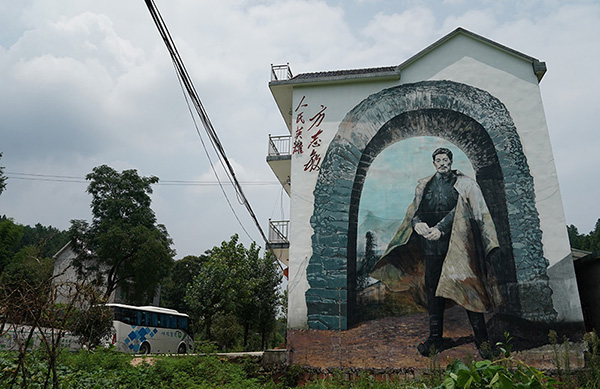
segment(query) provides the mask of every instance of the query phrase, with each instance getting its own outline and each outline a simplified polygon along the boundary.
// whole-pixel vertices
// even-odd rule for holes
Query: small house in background
[[[551,328],[575,340],[584,334],[583,318],[562,203],[539,85],[546,71],[546,63],[462,28],[458,28],[397,66],[292,74],[289,64],[273,66],[269,87],[288,131],[285,135],[270,137],[268,163],[290,197],[290,221],[285,223],[285,233],[275,234],[282,257],[289,261],[288,346],[291,362],[320,367],[426,367],[427,361],[417,351],[417,344],[428,336],[430,325],[423,297],[423,261],[418,260],[419,251],[407,251],[413,233],[402,225],[420,203],[419,185],[425,184],[436,171],[432,163],[432,151],[442,147],[453,152],[452,167],[471,179],[469,199],[460,211],[466,218],[453,218],[451,233],[473,243],[471,251],[451,245],[447,250],[457,259],[441,271],[447,287],[443,292],[449,302],[444,319],[444,337],[449,339],[442,356],[474,355],[476,343],[462,305],[484,314],[492,341],[503,340],[503,331],[510,331],[521,350],[545,343]],[[402,260],[390,259],[391,250],[404,250]],[[486,242],[494,256],[475,247],[483,247],[478,238]],[[486,259],[468,262],[459,260],[462,255]],[[495,231],[493,235],[482,234],[481,229]]]
[[[76,257],[70,241],[54,255],[55,263],[53,274],[54,278],[54,282],[57,287],[58,292],[57,303],[69,303],[72,299],[73,288],[76,283],[92,282],[88,279],[82,279],[73,265],[73,261]],[[129,293],[128,289],[119,285],[111,294],[107,302],[114,303],[130,304],[131,302],[128,298]],[[159,306],[160,298],[160,286],[152,301],[149,305]]]

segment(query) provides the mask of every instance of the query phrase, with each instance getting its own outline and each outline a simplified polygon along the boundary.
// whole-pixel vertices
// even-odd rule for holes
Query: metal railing
[[[269,243],[289,243],[288,236],[289,224],[289,220],[275,221],[269,219],[269,231],[268,235]]]
[[[273,136],[269,135],[269,139],[268,156],[272,156],[291,155],[291,136],[289,135],[277,136]]]
[[[284,65],[275,65],[271,64],[271,81],[275,81],[288,80],[294,77],[293,76],[289,63],[288,63]]]

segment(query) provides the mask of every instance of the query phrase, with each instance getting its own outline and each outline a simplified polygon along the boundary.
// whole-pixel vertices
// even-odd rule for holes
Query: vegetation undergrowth
[[[256,377],[251,377],[245,362],[233,363],[222,360],[214,355],[170,357],[158,356],[147,357],[134,366],[131,362],[135,358],[131,355],[119,353],[111,349],[98,348],[92,351],[82,351],[74,353],[64,352],[60,356],[58,369],[60,388],[210,388],[246,388],[263,387],[263,383]],[[27,355],[27,387],[32,388],[52,387],[44,381],[47,369],[43,352],[33,351]],[[11,380],[16,366],[16,353],[3,350],[0,354],[0,387],[23,387],[22,377],[18,374],[16,382]]]
[[[357,374],[342,370],[336,370],[324,376],[314,376],[305,381],[309,371],[300,366],[292,365],[270,372],[263,371],[260,364],[250,358],[228,361],[210,352],[210,347],[206,347],[207,354],[172,357],[154,355],[141,358],[117,352],[113,349],[98,348],[90,351],[84,350],[75,353],[64,351],[59,354],[57,369],[59,388],[261,388],[284,389],[300,386],[308,389],[327,388],[381,389],[404,388],[553,388],[596,388],[600,382],[600,339],[595,332],[586,335],[586,368],[581,370],[571,370],[568,360],[570,351],[567,339],[560,345],[555,334],[550,335],[555,364],[554,377],[527,364],[513,355],[510,335],[505,334],[506,340],[496,344],[496,357],[491,360],[454,360],[442,371],[436,354],[429,357],[429,368],[419,374],[397,374],[375,375],[365,370]],[[0,387],[18,387],[41,388],[52,387],[52,382],[47,379],[47,359],[43,349],[29,351],[26,356],[26,383],[22,374],[16,374],[18,353],[10,351],[0,351]]]

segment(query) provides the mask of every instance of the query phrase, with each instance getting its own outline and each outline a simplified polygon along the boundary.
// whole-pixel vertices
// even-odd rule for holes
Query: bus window
[[[137,325],[137,316],[136,311],[132,310],[125,310],[126,316],[124,322],[131,325]]]
[[[188,319],[184,317],[180,317],[179,320],[179,324],[178,328],[185,330],[187,330],[188,326]]]
[[[113,320],[121,321],[121,313],[119,308],[117,307],[110,307],[113,316]]]

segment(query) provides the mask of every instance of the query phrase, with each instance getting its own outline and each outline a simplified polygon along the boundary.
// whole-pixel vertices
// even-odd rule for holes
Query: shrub
[[[505,332],[505,342],[496,343],[501,357],[494,361],[486,360],[478,361],[474,361],[468,366],[459,359],[454,360],[447,368],[445,377],[443,383],[437,388],[485,388],[489,387],[500,388],[512,388],[516,387],[539,388],[553,388],[560,384],[559,382],[535,368],[515,358],[511,354],[512,346],[509,342],[513,339]]]

